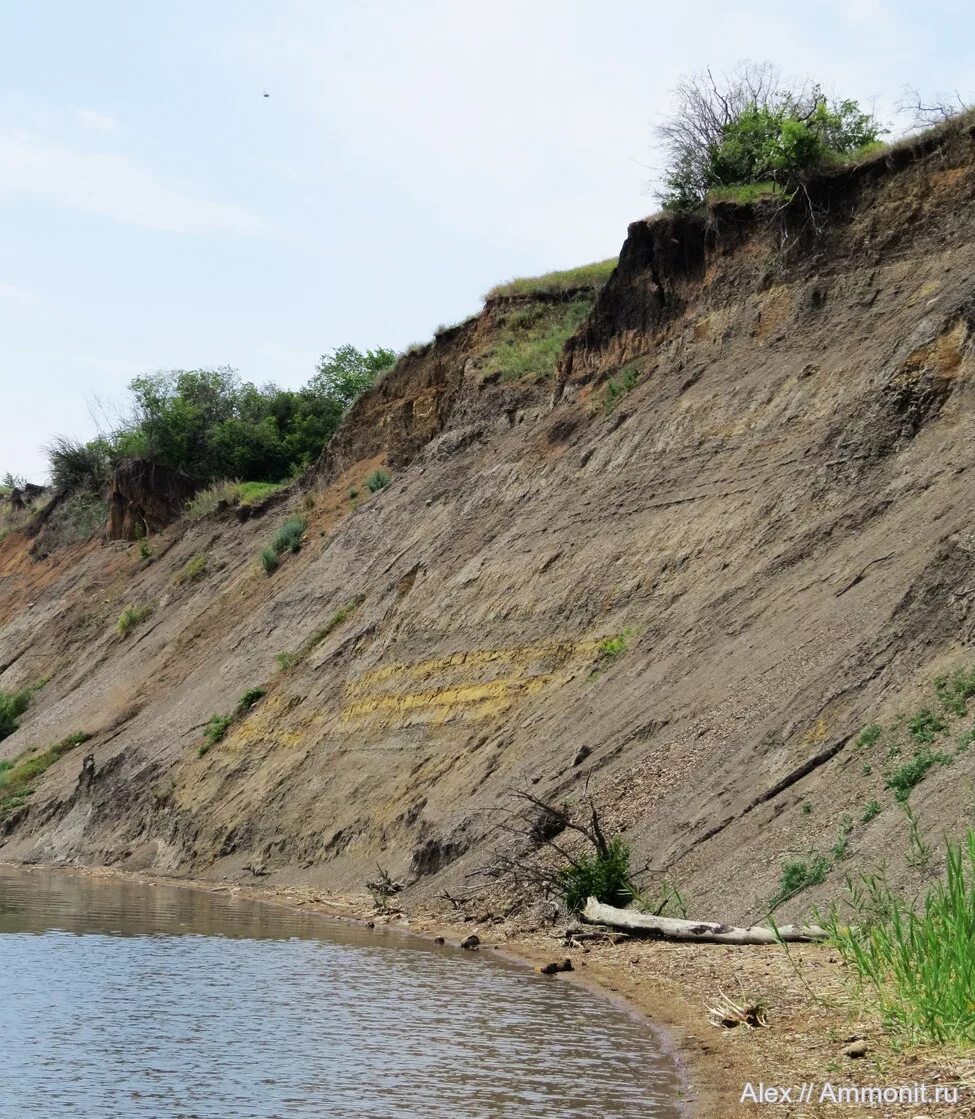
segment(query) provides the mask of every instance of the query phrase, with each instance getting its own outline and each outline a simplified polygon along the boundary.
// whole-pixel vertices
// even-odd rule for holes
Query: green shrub
[[[769,904],[771,911],[806,889],[824,882],[830,870],[830,861],[824,856],[814,852],[808,860],[796,860],[785,863],[782,868],[779,885]]]
[[[952,760],[950,756],[924,749],[915,754],[913,758],[899,767],[890,774],[885,783],[886,787],[893,791],[897,800],[903,802],[907,801],[913,788],[924,779],[929,770],[937,764],[946,765],[951,764]]]
[[[125,637],[132,629],[153,614],[153,608],[147,604],[130,604],[125,607],[116,623],[115,630],[120,636]]]
[[[206,741],[198,751],[201,756],[223,739],[233,723],[234,719],[232,715],[215,715],[211,716],[204,728],[203,735]]]
[[[235,710],[235,717],[239,718],[243,716],[261,699],[266,695],[266,689],[262,687],[252,687],[243,693],[238,700]]]
[[[807,801],[801,804],[801,811],[803,815],[808,815],[812,814],[813,808],[812,804]]]
[[[882,875],[862,875],[857,881],[847,880],[847,904],[854,912],[854,922],[841,924],[835,909],[827,925],[831,941],[854,976],[859,991],[869,991],[889,1030],[911,1042],[956,1043],[968,1045],[975,1043],[975,1004],[973,1000],[975,969],[975,833],[968,831],[965,843],[947,845],[947,873],[917,906],[893,890]]]
[[[391,476],[389,472],[383,469],[377,469],[368,476],[365,480],[365,485],[370,493],[375,493],[387,487],[391,482]]]
[[[100,494],[107,488],[112,473],[110,444],[101,438],[84,443],[66,436],[56,436],[46,448],[53,488],[55,492],[64,495],[79,493]]]
[[[609,636],[601,640],[597,647],[594,667],[590,675],[594,677],[608,667],[626,651],[634,634],[632,629],[628,628],[618,634]]]
[[[352,346],[342,346],[322,357],[314,374],[301,389],[291,390],[272,385],[257,386],[241,381],[234,369],[227,368],[166,371],[135,378],[129,386],[132,397],[132,420],[111,439],[110,452],[113,458],[143,458],[170,466],[203,483],[222,478],[247,478],[274,484],[301,471],[318,456],[352,402],[395,362],[395,353],[381,348],[363,353]]]
[[[294,516],[288,518],[285,522],[276,532],[270,542],[270,546],[276,555],[280,555],[287,551],[294,553],[300,551],[303,535],[307,526],[307,521],[304,517]]]
[[[284,651],[275,655],[275,660],[281,670],[286,671],[299,663],[300,658],[298,653],[288,651]]]
[[[267,546],[260,552],[260,562],[266,574],[270,575],[277,570],[280,562],[277,553],[272,546]]]
[[[669,161],[660,198],[666,210],[685,211],[699,207],[709,195],[744,189],[746,202],[772,189],[795,193],[811,175],[830,167],[856,160],[875,147],[883,130],[878,121],[852,100],[827,98],[819,86],[785,81],[770,64],[745,63],[729,76],[716,79],[708,72],[681,79],[676,89],[677,107],[674,117],[656,129]]]
[[[559,880],[565,905],[570,912],[577,912],[584,908],[590,895],[605,904],[625,906],[633,898],[634,892],[630,878],[630,849],[617,835],[607,844],[607,855],[603,857],[598,854],[581,857],[559,873]]]
[[[13,733],[18,729],[20,716],[26,711],[32,699],[34,689],[26,688],[13,692],[0,691],[0,741]]]

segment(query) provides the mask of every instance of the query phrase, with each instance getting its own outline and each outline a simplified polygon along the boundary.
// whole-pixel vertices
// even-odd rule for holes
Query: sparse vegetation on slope
[[[303,536],[307,526],[307,522],[305,518],[298,516],[292,516],[287,519],[281,527],[277,530],[269,543],[260,553],[260,562],[266,574],[270,575],[277,569],[280,563],[280,556],[286,552],[296,553],[301,550]]]
[[[481,375],[486,379],[496,377],[507,382],[527,377],[543,380],[553,374],[565,343],[586,317],[592,305],[592,297],[563,301],[529,303],[502,311],[500,315],[496,342],[486,357]]]
[[[59,759],[77,746],[89,740],[92,736],[85,732],[78,732],[66,737],[43,751],[29,750],[7,763],[0,763],[0,819],[22,805],[33,793],[37,780]]]
[[[136,626],[152,615],[153,609],[151,605],[144,603],[140,604],[130,604],[125,607],[117,620],[115,628],[117,634],[123,637],[127,636]]]
[[[364,601],[366,597],[365,593],[360,593],[334,613],[324,625],[309,636],[297,652],[284,651],[276,655],[276,660],[281,670],[288,670],[301,663],[310,652],[355,612]]]
[[[214,482],[197,492],[186,505],[186,517],[191,520],[197,520],[215,513],[221,506],[234,507],[244,507],[258,503],[287,486],[288,482],[247,482],[223,480]]]
[[[262,687],[252,687],[243,693],[238,700],[233,711],[228,714],[213,714],[204,727],[203,734],[205,741],[198,749],[198,754],[201,758],[214,746],[224,738],[232,726],[247,716],[251,710],[266,694],[266,689]]]
[[[365,480],[365,485],[370,493],[375,493],[387,487],[391,481],[391,476],[389,472],[383,469],[377,469],[368,476]]]
[[[206,574],[209,564],[209,555],[205,550],[197,553],[188,559],[184,566],[173,578],[173,583],[178,585],[199,580]]]

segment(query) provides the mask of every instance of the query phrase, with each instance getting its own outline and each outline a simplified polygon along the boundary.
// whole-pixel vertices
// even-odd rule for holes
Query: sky
[[[310,377],[320,356],[340,345],[405,347],[476,311],[489,287],[506,280],[616,255],[630,223],[656,209],[651,187],[661,163],[653,148],[653,125],[665,117],[682,74],[766,59],[872,106],[891,123],[905,87],[975,97],[970,65],[975,16],[970,0],[820,0],[814,7],[729,0],[699,0],[693,5],[632,0],[410,0],[200,0],[159,3],[0,0],[0,470],[45,480],[44,444],[56,433],[91,438],[101,421],[124,412],[127,382],[146,371],[231,365],[247,380],[298,386]]]

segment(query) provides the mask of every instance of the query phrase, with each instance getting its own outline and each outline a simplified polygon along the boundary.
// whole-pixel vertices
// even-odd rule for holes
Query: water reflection
[[[572,1119],[674,1119],[676,1082],[643,1022],[577,988],[489,957],[441,947],[391,931],[369,930],[231,897],[64,874],[0,869],[0,1103],[0,1116],[27,1119],[135,1119],[236,1119],[382,1117],[476,1119],[509,1116]]]

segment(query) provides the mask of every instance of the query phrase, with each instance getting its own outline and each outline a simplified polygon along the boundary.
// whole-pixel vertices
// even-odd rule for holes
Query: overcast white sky
[[[368,0],[170,0],[165,4],[1,0],[0,13],[0,468],[43,479],[42,445],[53,433],[94,434],[87,403],[94,397],[122,402],[128,380],[146,370],[231,364],[247,379],[297,385],[308,379],[321,353],[343,343],[401,348],[478,309],[482,294],[495,282],[616,254],[629,222],[653,210],[651,131],[680,75],[707,66],[721,70],[744,58],[775,60],[786,72],[812,76],[891,115],[904,86],[974,95],[971,65],[975,11],[969,0],[820,0],[815,6],[700,0],[693,4],[621,0],[490,0],[467,2]]]

